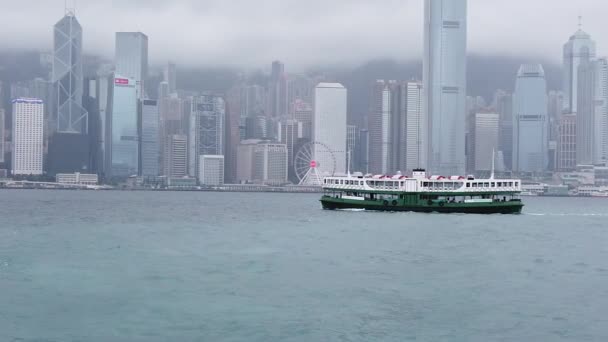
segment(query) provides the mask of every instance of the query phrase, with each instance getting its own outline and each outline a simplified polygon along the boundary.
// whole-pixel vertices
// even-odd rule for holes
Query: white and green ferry
[[[521,181],[517,179],[495,179],[493,175],[488,179],[477,179],[473,177],[453,176],[449,177],[439,176],[433,176],[427,177],[425,170],[419,169],[414,171],[411,177],[398,174],[393,176],[352,174],[345,176],[324,177],[322,186],[325,193],[320,200],[324,209],[332,210],[341,209],[358,209],[383,211],[440,212],[438,213],[515,214],[522,212],[523,204],[519,196],[521,192]]]

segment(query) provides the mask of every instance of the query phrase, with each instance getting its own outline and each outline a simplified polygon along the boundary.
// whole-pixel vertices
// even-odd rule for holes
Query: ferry
[[[410,177],[399,174],[393,176],[377,175],[349,174],[345,176],[324,177],[322,186],[324,193],[320,201],[325,210],[348,209],[359,209],[377,211],[395,211],[453,213],[493,214],[520,214],[524,205],[520,198],[522,190],[521,180],[515,179],[495,179],[493,175],[488,179],[476,179],[472,176],[452,176],[448,177],[440,176],[427,176],[426,171],[422,169],[416,169]]]

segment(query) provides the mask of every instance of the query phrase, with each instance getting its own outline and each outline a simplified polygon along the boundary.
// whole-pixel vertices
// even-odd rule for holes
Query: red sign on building
[[[129,85],[129,79],[121,78],[115,78],[115,84],[118,85]]]

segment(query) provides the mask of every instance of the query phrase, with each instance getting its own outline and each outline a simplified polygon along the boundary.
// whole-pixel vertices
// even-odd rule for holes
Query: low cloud
[[[399,60],[419,59],[422,52],[422,28],[423,0],[307,0],[263,0],[259,1],[237,0],[110,0],[78,0],[76,14],[84,30],[85,53],[102,55],[111,58],[114,52],[114,31],[142,31],[150,37],[150,58],[152,63],[163,63],[168,60],[191,66],[261,67],[276,59],[284,60],[291,71],[317,65],[353,65],[375,58],[391,58]],[[582,15],[585,30],[598,42],[598,50],[601,55],[608,44],[608,37],[601,37],[608,8],[608,2],[593,0],[510,0],[469,0],[469,51],[476,54],[536,57],[557,62],[561,59],[561,46],[577,28],[577,16]],[[52,46],[52,26],[64,15],[63,0],[1,0],[0,20],[4,28],[0,33],[0,47],[49,50]]]

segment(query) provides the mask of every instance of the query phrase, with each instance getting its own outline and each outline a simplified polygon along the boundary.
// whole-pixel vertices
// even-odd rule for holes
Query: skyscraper
[[[355,171],[354,169],[356,152],[358,145],[357,147],[359,132],[357,126],[353,125],[347,125],[347,144],[346,142],[347,150],[347,170]]]
[[[357,147],[356,156],[355,161],[356,159],[355,169],[366,174],[369,173],[369,131],[366,129],[362,129],[358,131],[359,143]]]
[[[134,79],[136,84],[137,94],[137,98],[141,99],[145,97],[145,83],[148,73],[148,37],[144,34],[140,32],[117,32],[115,40],[116,47],[115,54],[116,75],[119,75],[124,78]]]
[[[548,164],[548,133],[547,96],[545,75],[543,67],[539,64],[521,65],[518,72],[513,99],[513,172],[543,172],[547,170]]]
[[[168,93],[171,94],[176,92],[177,88],[176,89],[177,73],[177,68],[175,63],[169,62],[165,67],[163,71],[163,78],[166,83],[167,81],[168,89]]]
[[[578,71],[578,103],[577,122],[576,126],[577,130],[577,155],[577,164],[598,164],[606,161],[605,140],[606,134],[605,130],[608,113],[608,60],[604,58],[595,60],[581,59]]]
[[[578,101],[578,69],[581,61],[594,59],[596,55],[596,43],[591,39],[590,35],[583,31],[579,22],[579,28],[570,38],[563,48],[563,74],[562,78],[564,97],[564,103],[563,107],[565,112],[570,113],[577,113]]]
[[[158,102],[155,100],[145,99],[142,103],[141,130],[141,174],[144,176],[158,176],[160,171],[159,161],[160,159],[160,153],[159,138],[160,134],[159,129],[159,111]]]
[[[557,143],[557,151],[556,170],[562,172],[575,170],[576,166],[576,132],[577,114],[563,114],[559,120]]]
[[[111,147],[112,137],[111,126],[112,100],[114,84],[114,78],[112,73],[108,70],[99,70],[97,74],[96,87],[96,98],[99,106],[98,110],[100,123],[99,135],[100,155],[100,168],[96,171],[100,174],[105,176],[111,172]]]
[[[189,175],[192,177],[198,177],[199,158],[203,155],[225,155],[224,143],[226,106],[223,98],[215,95],[206,94],[208,95],[193,97],[191,106],[188,154],[189,162]]]
[[[12,100],[13,108],[13,120],[12,137],[13,141],[12,166],[12,175],[43,175],[43,137],[44,105],[41,99],[23,98]]]
[[[425,159],[426,155],[426,146],[423,145],[424,137],[426,133],[423,129],[423,102],[422,104],[423,95],[422,82],[411,81],[407,83],[407,98],[406,121],[406,147],[403,152],[405,155],[405,164],[403,170],[411,170],[424,167],[427,164]]]
[[[52,176],[58,173],[87,172],[90,168],[90,142],[88,137],[89,129],[89,114],[83,103],[83,98],[88,98],[88,94],[84,94],[84,85],[82,59],[82,29],[73,12],[68,10],[65,15],[54,27],[54,44],[52,70],[53,93],[51,97],[52,108],[50,112],[50,123],[44,141],[48,140],[48,156],[46,166],[47,173]],[[43,85],[43,80],[38,84]],[[42,97],[47,96],[40,93]]]
[[[466,161],[465,148],[466,63],[467,27],[467,0],[425,0],[424,37],[423,77],[424,87],[424,107],[425,115],[423,128],[428,128],[428,134],[421,144],[428,147],[428,158],[421,158],[427,161],[431,173],[447,175],[453,175],[464,174]],[[427,146],[426,138],[429,142]]]
[[[271,118],[287,115],[287,81],[285,73],[284,64],[279,61],[273,61],[272,66],[271,77],[269,85],[268,108],[268,113]]]
[[[497,152],[498,151],[502,152],[505,166],[508,170],[512,170],[513,140],[513,100],[512,95],[503,90],[498,90],[494,96],[494,102],[493,106],[495,111],[499,114],[499,139]]]
[[[474,170],[477,172],[490,171],[492,167],[492,162],[496,152],[497,152],[499,140],[499,114],[489,113],[478,113],[475,115],[474,138]]]
[[[314,110],[312,104],[306,102],[302,100],[295,100],[293,104],[294,119],[302,123],[302,138],[309,140],[312,140],[312,128],[313,114]]]
[[[377,80],[372,86],[369,122],[370,146],[370,163],[369,167],[371,172],[377,174],[387,174],[393,171],[392,158],[393,147],[392,130],[392,126],[393,116],[397,114],[394,110],[394,103],[396,100],[396,81],[391,81]]]
[[[287,145],[288,155],[288,167],[290,172],[294,171],[293,170],[294,157],[297,152],[296,148],[302,137],[302,123],[298,121],[294,120],[283,120],[279,122],[278,131],[278,141],[283,144]]]
[[[342,85],[338,83],[319,83],[315,89],[315,101],[313,124],[313,140],[326,146],[326,148],[316,145],[313,152],[318,166],[317,168],[321,174],[334,172],[341,173],[346,173],[346,150],[347,102],[347,89]]]
[[[52,77],[56,96],[55,100],[56,120],[56,125],[53,129],[60,133],[83,134],[87,134],[88,122],[88,112],[82,107],[83,85],[82,52],[82,29],[73,12],[67,11],[66,15],[54,26],[54,43]]]
[[[124,178],[139,173],[139,150],[138,115],[137,84],[135,78],[126,78],[120,75],[116,75],[114,79],[113,96],[111,118],[111,149],[110,153],[111,167],[110,172],[111,176]]]
[[[169,178],[176,178],[188,176],[188,159],[187,154],[188,146],[188,138],[186,135],[176,134],[166,136],[163,160],[163,175]]]
[[[243,110],[244,99],[246,98],[246,89],[242,84],[231,88],[226,95],[225,136],[225,165],[224,169],[225,173],[224,179],[229,183],[232,183],[236,181],[237,148],[242,137],[241,132],[241,123],[244,122],[241,117]]]
[[[0,108],[0,164],[3,164],[5,160],[5,130],[5,110],[2,108]]]
[[[287,89],[287,101],[288,111],[291,118],[294,118],[295,112],[295,108],[294,103],[297,101],[301,101],[309,104],[313,104],[313,98],[314,84],[312,80],[308,77],[304,75],[293,75],[288,78]]]

